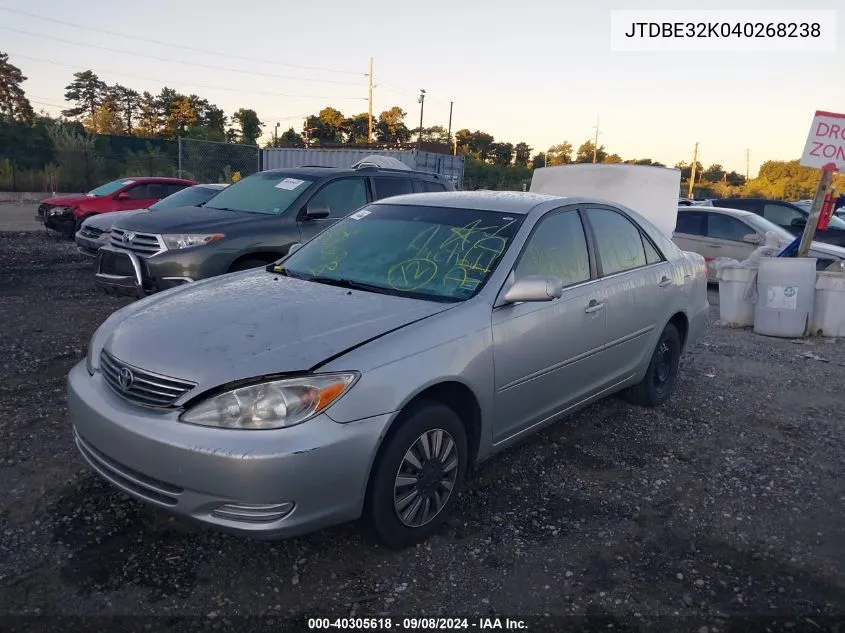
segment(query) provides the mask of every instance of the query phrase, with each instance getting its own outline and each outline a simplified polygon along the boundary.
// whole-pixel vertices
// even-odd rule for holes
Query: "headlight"
[[[71,211],[71,207],[67,206],[60,207],[55,207],[49,210],[48,212],[50,216],[59,216],[69,214]]]
[[[204,245],[223,238],[224,234],[164,234],[162,237],[167,248],[172,250],[181,249]]]
[[[283,379],[239,388],[213,397],[196,405],[180,416],[182,422],[206,426],[234,429],[250,429],[259,430],[285,428],[302,423],[324,410],[350,389],[360,375],[354,372],[316,375],[299,378]]]

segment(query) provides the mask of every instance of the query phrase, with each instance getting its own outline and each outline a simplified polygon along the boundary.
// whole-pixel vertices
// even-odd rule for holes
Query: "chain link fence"
[[[258,145],[244,145],[194,139],[178,138],[178,157],[177,176],[203,183],[232,183],[259,171],[261,167],[261,151]]]

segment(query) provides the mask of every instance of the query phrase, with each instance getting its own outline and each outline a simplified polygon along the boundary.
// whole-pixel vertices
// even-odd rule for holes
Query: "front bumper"
[[[96,258],[100,248],[108,243],[108,239],[101,239],[87,237],[82,234],[82,230],[75,233],[75,241],[79,252],[89,257]]]
[[[96,254],[97,260],[95,278],[96,284],[105,291],[140,298],[150,294],[193,282],[194,278],[184,275],[152,275],[150,269],[156,267],[157,261],[151,262],[151,258],[141,257],[131,251],[120,249],[110,246],[101,246]]]
[[[68,408],[77,446],[88,464],[105,479],[134,498],[223,531],[260,538],[287,538],[360,517],[369,475],[376,451],[390,420],[389,414],[345,424],[336,423],[324,414],[296,427],[270,431],[241,431],[209,428],[178,422],[179,411],[159,411],[132,406],[109,389],[98,372],[90,377],[82,361],[71,370],[68,379]]]
[[[43,218],[43,223],[46,228],[60,233],[66,235],[73,236],[76,226],[76,219],[71,211],[69,210],[51,214],[51,210],[47,210]]]

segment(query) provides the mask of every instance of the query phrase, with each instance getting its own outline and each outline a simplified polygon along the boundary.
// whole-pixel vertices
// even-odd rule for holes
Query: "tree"
[[[546,153],[540,152],[532,158],[531,162],[531,166],[535,169],[543,168],[546,167]]]
[[[595,144],[591,139],[583,143],[578,149],[575,161],[577,163],[592,163],[594,154]],[[604,162],[608,155],[603,145],[595,151],[596,157],[596,162],[600,163]]]
[[[603,162],[610,163],[621,163],[625,162],[618,154],[614,153],[606,157],[605,161]],[[630,161],[626,161],[629,162],[630,164]]]
[[[0,120],[5,119],[33,126],[35,119],[35,113],[21,85],[27,79],[17,67],[8,62],[8,54],[0,52]]]
[[[170,107],[166,112],[164,128],[164,135],[168,138],[173,138],[179,136],[185,136],[190,128],[196,125],[198,119],[198,115],[194,105],[188,97],[182,96],[172,102]]]
[[[233,114],[232,119],[239,127],[239,142],[250,145],[257,145],[258,138],[261,137],[263,124],[254,110],[250,109],[241,108]]]
[[[113,135],[118,135],[122,134],[124,129],[122,120],[118,112],[118,105],[114,99],[110,97],[106,97],[102,104],[97,106],[93,116],[85,118],[83,122],[85,129],[94,134]]]
[[[345,120],[341,127],[346,130],[347,136],[347,143],[352,144],[368,144],[369,124],[369,117],[368,113],[361,113]]]
[[[493,143],[490,149],[494,164],[502,166],[507,166],[511,164],[514,154],[514,145],[510,143]]]
[[[464,152],[469,151],[469,147],[471,143],[472,139],[472,132],[468,129],[460,129],[455,134],[456,147]]]
[[[378,118],[378,122],[374,125],[376,137],[380,142],[393,146],[408,142],[411,137],[411,133],[405,124],[406,112],[396,105],[388,110],[382,112]]]
[[[302,136],[295,131],[293,127],[289,127],[278,139],[278,147],[290,147],[301,148],[305,146]]]
[[[713,164],[703,171],[703,177],[708,181],[714,183],[720,181],[722,181],[727,174],[722,165],[718,164]]]
[[[674,166],[681,171],[681,181],[689,181],[691,174],[691,167],[685,161],[681,161]],[[696,161],[696,177],[703,172],[703,167],[700,162]]]
[[[119,84],[116,84],[109,89],[110,96],[118,106],[123,125],[123,130],[125,134],[131,135],[134,129],[133,124],[137,124],[137,120],[140,108],[140,96],[138,92]]]
[[[447,129],[440,125],[436,125],[423,129],[422,141],[445,144],[451,144],[451,137],[450,137]]]
[[[648,158],[643,159],[632,159],[624,161],[624,163],[628,164],[650,166],[661,167],[665,167],[665,165],[661,163]],[[604,162],[610,162],[608,159]]]
[[[469,146],[469,150],[477,155],[483,161],[487,161],[491,155],[495,141],[493,136],[477,129],[471,136]]]
[[[159,135],[161,131],[161,113],[159,101],[150,93],[145,90],[140,97],[138,119],[135,129],[136,135],[144,137],[155,137]]]
[[[62,111],[63,115],[77,120],[87,116],[94,120],[97,108],[102,104],[107,92],[107,85],[91,70],[74,73],[74,80],[65,87],[65,100],[74,104],[72,108]]]
[[[573,146],[567,141],[554,146],[552,146],[544,156],[546,166],[558,166],[572,163],[572,158]]]
[[[514,150],[514,163],[516,167],[527,167],[531,154],[532,148],[525,142],[516,143]]]

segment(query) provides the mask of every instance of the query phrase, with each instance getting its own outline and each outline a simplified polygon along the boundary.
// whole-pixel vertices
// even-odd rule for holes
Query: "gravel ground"
[[[643,410],[612,399],[594,406],[483,465],[472,474],[460,508],[445,530],[427,543],[405,552],[384,551],[360,536],[354,523],[289,541],[262,542],[221,535],[168,516],[116,492],[88,470],[72,444],[65,403],[65,374],[84,354],[89,337],[107,315],[128,301],[95,292],[90,261],[75,253],[72,244],[29,233],[0,233],[0,359],[0,482],[0,614],[122,614],[197,615],[214,619],[240,615],[483,615],[602,614],[617,617],[691,615],[717,620],[728,615],[845,616],[845,532],[842,483],[845,346],[840,342],[776,340],[718,326],[718,295],[711,291],[711,322],[701,342],[686,354],[676,395],[663,409]]]

